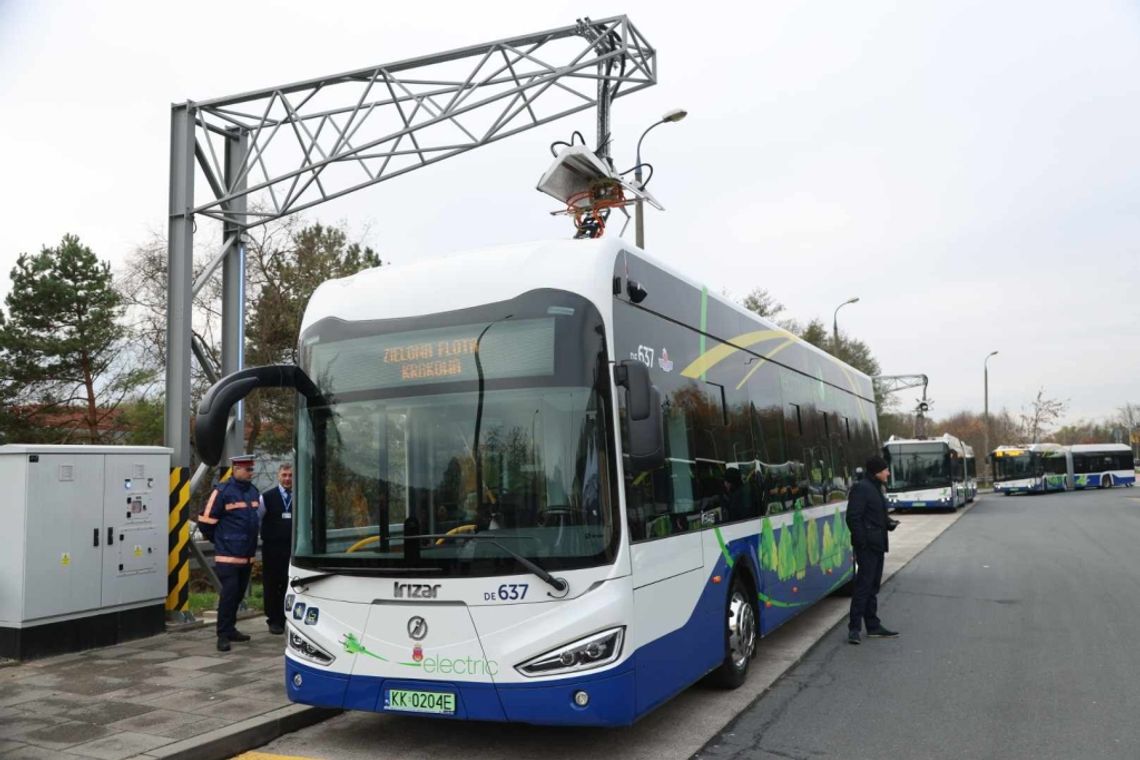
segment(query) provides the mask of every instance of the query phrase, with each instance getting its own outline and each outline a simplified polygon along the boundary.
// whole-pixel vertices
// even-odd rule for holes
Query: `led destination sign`
[[[369,336],[313,345],[309,373],[321,388],[333,393],[478,379],[475,358],[477,349],[485,380],[532,376],[548,376],[554,373],[554,348],[555,324],[552,318],[497,322],[479,338],[487,324],[466,325],[409,332]]]
[[[474,355],[477,344],[477,337],[424,342],[401,346],[395,346],[385,349],[383,359],[385,364],[400,366],[401,379],[405,381],[432,378],[450,378],[463,376],[463,366],[461,356]]]

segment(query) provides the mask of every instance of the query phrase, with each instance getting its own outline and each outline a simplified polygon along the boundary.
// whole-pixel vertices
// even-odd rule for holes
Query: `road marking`
[[[232,760],[318,760],[315,758],[290,755],[285,755],[253,751],[244,753],[234,757]]]

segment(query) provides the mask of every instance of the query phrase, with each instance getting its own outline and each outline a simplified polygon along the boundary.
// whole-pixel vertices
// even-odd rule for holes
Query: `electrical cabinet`
[[[163,631],[166,582],[168,492],[171,450],[161,447],[0,445],[0,483],[7,495],[0,503],[0,519],[7,528],[8,551],[0,552],[0,656],[19,659],[110,644]]]

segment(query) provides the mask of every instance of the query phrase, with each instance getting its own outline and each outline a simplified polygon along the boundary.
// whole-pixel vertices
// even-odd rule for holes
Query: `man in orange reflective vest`
[[[258,545],[260,493],[251,481],[254,468],[254,458],[251,454],[231,457],[232,477],[216,484],[198,521],[202,534],[215,545],[215,571],[221,583],[217,615],[217,651],[230,651],[232,641],[248,641],[251,637],[236,630],[237,611],[249,582],[251,570]]]

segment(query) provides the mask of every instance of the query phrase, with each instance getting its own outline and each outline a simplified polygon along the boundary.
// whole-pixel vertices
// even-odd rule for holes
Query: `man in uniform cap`
[[[846,520],[855,552],[856,574],[850,609],[848,639],[849,644],[860,644],[862,628],[865,622],[868,638],[894,638],[899,634],[883,626],[877,614],[877,595],[881,583],[885,554],[889,550],[888,533],[898,524],[888,516],[886,498],[882,489],[890,474],[888,463],[881,456],[874,456],[866,461],[864,477],[855,483],[850,491]]]
[[[222,587],[219,597],[216,629],[218,651],[230,651],[232,641],[248,641],[251,637],[236,630],[237,611],[248,584],[258,542],[260,494],[252,481],[255,457],[247,454],[230,458],[232,477],[215,484],[205,508],[197,520],[204,536],[215,545],[215,570]]]

